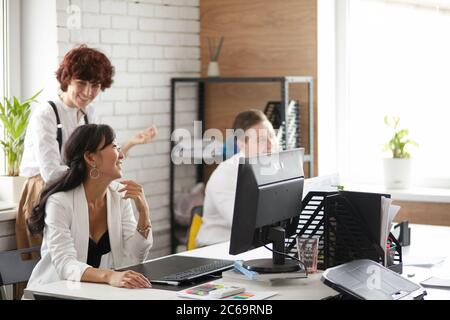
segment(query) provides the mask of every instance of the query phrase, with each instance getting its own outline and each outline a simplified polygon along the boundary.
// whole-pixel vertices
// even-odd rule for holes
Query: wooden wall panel
[[[395,220],[397,222],[408,220],[410,223],[435,225],[450,226],[450,203],[440,203],[424,202],[402,201],[395,200],[393,203],[402,207],[398,214]]]
[[[208,36],[217,39],[223,35],[225,39],[219,61],[221,76],[299,76],[306,75],[313,76],[315,80],[315,102],[317,102],[317,0],[285,0],[281,1],[261,0],[200,0],[200,21],[201,57],[202,75],[206,75],[207,66],[210,60],[208,50]],[[230,128],[236,114],[250,108],[264,109],[267,101],[280,99],[279,84],[209,84],[206,89],[205,129],[212,128],[223,130]],[[290,86],[290,98],[301,100],[301,135],[302,145],[309,154],[308,137],[308,110],[307,88],[306,84],[295,84]],[[317,137],[317,111],[315,111],[315,133]],[[317,152],[315,152],[315,164],[317,169]],[[317,139],[315,149],[317,151]]]

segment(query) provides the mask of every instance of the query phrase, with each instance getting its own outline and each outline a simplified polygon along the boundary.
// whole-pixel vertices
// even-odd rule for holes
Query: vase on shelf
[[[384,177],[385,187],[388,189],[406,189],[410,187],[411,183],[411,159],[387,158],[382,161],[384,161]]]
[[[217,61],[210,61],[207,72],[208,77],[216,77],[220,76],[220,72],[219,65]]]
[[[19,201],[23,185],[27,177],[15,176],[4,176],[0,175],[0,201],[3,201],[9,203],[17,204]]]

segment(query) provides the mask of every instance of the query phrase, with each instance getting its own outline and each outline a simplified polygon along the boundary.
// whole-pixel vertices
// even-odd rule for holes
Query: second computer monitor
[[[243,262],[246,268],[259,272],[279,272],[294,271],[300,268],[298,262],[285,260],[284,253],[285,238],[295,233],[301,211],[301,203],[304,181],[303,162],[304,148],[245,159],[245,163],[239,164],[236,194],[230,243],[230,254],[238,254],[269,243],[273,243],[273,250],[278,251],[273,254],[273,259],[261,259]]]

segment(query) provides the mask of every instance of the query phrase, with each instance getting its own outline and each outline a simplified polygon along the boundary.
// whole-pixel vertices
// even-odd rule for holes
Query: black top
[[[87,263],[88,264],[93,267],[98,268],[100,265],[102,255],[109,253],[111,250],[108,229],[102,236],[97,243],[89,237],[89,243]]]

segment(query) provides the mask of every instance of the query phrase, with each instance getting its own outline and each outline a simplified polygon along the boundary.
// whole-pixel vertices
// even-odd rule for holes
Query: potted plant
[[[22,186],[25,178],[19,176],[19,167],[21,162],[24,149],[24,142],[26,130],[28,123],[31,110],[30,105],[42,91],[42,89],[30,98],[21,103],[15,96],[11,99],[4,97],[4,104],[0,103],[0,118],[4,132],[4,138],[0,142],[6,158],[6,176],[0,176],[0,189],[2,190],[0,194],[0,200],[6,201],[12,203],[18,202]]]
[[[418,147],[417,143],[408,138],[409,134],[409,129],[400,129],[399,125],[400,121],[400,117],[392,117],[384,116],[384,123],[393,130],[393,134],[390,140],[384,147],[385,150],[391,152],[392,156],[393,157],[384,159],[384,175],[386,188],[391,189],[402,189],[410,187],[411,167],[411,159],[410,154],[407,150],[410,145]]]

